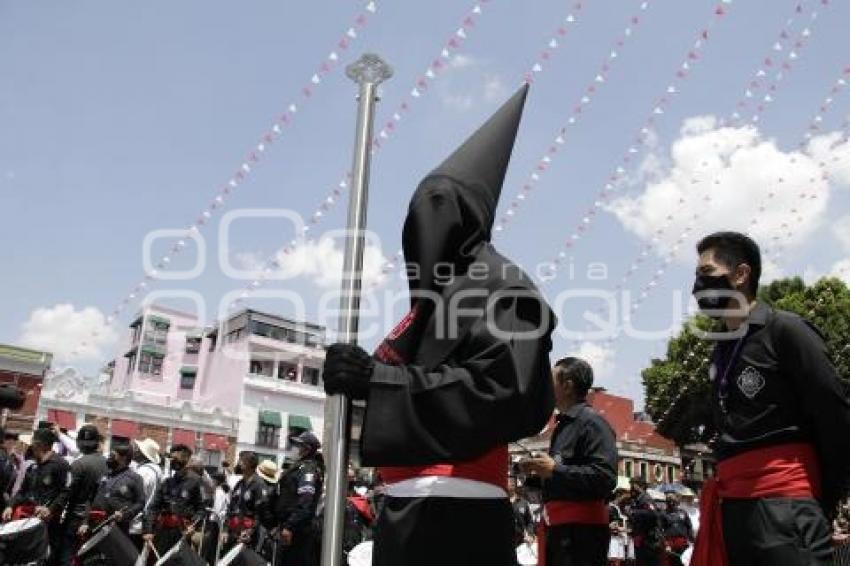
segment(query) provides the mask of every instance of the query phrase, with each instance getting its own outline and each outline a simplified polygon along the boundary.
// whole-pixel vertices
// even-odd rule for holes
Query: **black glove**
[[[374,368],[375,361],[366,351],[356,345],[338,343],[332,345],[327,349],[323,372],[324,387],[327,394],[344,394],[353,399],[366,399],[368,395],[369,384]]]

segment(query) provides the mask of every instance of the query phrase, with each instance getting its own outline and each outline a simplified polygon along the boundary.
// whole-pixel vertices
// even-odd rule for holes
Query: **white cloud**
[[[817,138],[810,145],[822,154],[815,158],[807,152],[780,150],[774,140],[765,139],[755,126],[723,127],[711,116],[698,116],[684,121],[678,138],[670,147],[669,156],[653,156],[642,166],[656,175],[654,180],[647,177],[640,193],[615,199],[608,207],[626,229],[645,241],[656,240],[655,251],[661,255],[682,248],[691,249],[699,236],[715,230],[735,230],[749,233],[765,247],[770,247],[776,235],[785,247],[795,247],[806,241],[823,221],[830,189],[828,182],[822,179],[823,168],[818,165],[829,152],[828,144]],[[679,255],[679,259],[692,261],[692,257]]]
[[[832,226],[832,233],[841,244],[846,251],[850,253],[850,214],[843,216],[834,222]]]
[[[86,307],[76,310],[72,304],[58,304],[54,306],[38,308],[32,311],[29,318],[22,326],[22,333],[18,341],[21,345],[51,352],[57,362],[65,363],[91,361],[101,362],[110,356],[109,350],[117,341],[117,332],[106,324],[104,315],[96,307]]]
[[[440,78],[434,84],[435,90],[442,104],[447,108],[454,111],[465,111],[481,103],[486,103],[490,104],[501,101],[507,96],[508,88],[502,77],[498,74],[488,71],[490,65],[487,61],[467,55],[456,55],[449,60],[447,67]]]
[[[615,367],[615,353],[613,349],[591,341],[584,341],[579,346],[578,350],[571,355],[582,359],[589,363],[593,369],[594,373],[594,385],[601,385],[613,376]]]
[[[760,279],[760,283],[765,285],[779,279],[787,277],[787,275],[783,269],[771,258],[764,257],[762,264],[762,271]]]
[[[308,241],[303,245],[297,247],[291,254],[285,254],[282,249],[276,253],[275,258],[280,266],[279,272],[275,275],[286,279],[305,278],[312,284],[324,289],[336,289],[340,288],[344,257],[343,247],[331,238],[322,238],[317,241]],[[388,260],[382,252],[380,245],[367,241],[364,257],[363,274],[363,288],[379,287],[385,283],[387,276],[381,270]],[[266,258],[260,252],[239,252],[234,255],[234,263],[242,269],[255,272],[258,277],[266,264]]]

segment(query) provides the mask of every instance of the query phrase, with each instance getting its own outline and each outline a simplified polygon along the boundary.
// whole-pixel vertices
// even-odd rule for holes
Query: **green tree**
[[[679,335],[669,341],[665,359],[653,359],[650,366],[642,372],[646,401],[646,410],[657,424],[660,433],[681,445],[710,439],[714,434],[710,414],[710,384],[708,372],[713,344],[700,338],[694,330],[710,330],[716,322],[702,316],[687,321]],[[846,389],[850,389],[850,288],[837,278],[824,278],[809,287],[798,277],[775,281],[759,290],[759,300],[776,308],[797,313],[815,325],[824,335],[831,358]]]

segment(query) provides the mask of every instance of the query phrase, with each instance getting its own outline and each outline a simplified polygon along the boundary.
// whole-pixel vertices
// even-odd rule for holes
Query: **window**
[[[136,344],[138,341],[141,335],[141,325],[137,325],[133,327],[133,332],[132,336],[131,341],[132,344]]]
[[[307,367],[305,366],[302,370],[302,383],[308,384],[314,386],[319,386],[320,370],[317,368]]]
[[[139,368],[140,373],[158,376],[162,375],[163,356],[159,355],[155,355],[150,353],[142,352],[140,357]]]
[[[286,362],[281,362],[278,368],[278,378],[289,381],[293,381],[293,382],[297,380],[297,366],[293,364]]]
[[[262,362],[255,360],[250,360],[249,373],[252,374],[262,374]]]
[[[155,323],[152,323],[150,327],[145,329],[144,340],[146,344],[150,344],[163,346],[167,343],[168,326]]]
[[[240,340],[244,333],[242,328],[234,330],[229,333],[225,336],[225,343],[232,343]]]
[[[675,466],[667,466],[667,482],[670,483],[674,483],[676,480]]]
[[[648,480],[648,464],[645,462],[640,462],[639,465],[639,471],[640,469],[639,477],[644,480]]]
[[[201,337],[191,337],[186,339],[185,354],[199,354],[201,347]]]
[[[624,466],[625,477],[632,478],[633,476],[633,462],[629,460],[630,461],[625,461]]]
[[[181,376],[180,385],[181,389],[186,389],[190,390],[194,389],[195,384],[196,380],[197,370],[196,368],[181,368],[180,372]]]
[[[258,427],[256,444],[260,446],[277,448],[279,446],[280,438],[280,428],[270,425],[261,422]]]
[[[663,468],[660,464],[656,464],[653,468],[653,472],[654,478],[656,482],[662,482],[664,479],[664,472]]]
[[[134,371],[135,367],[136,359],[137,355],[135,351],[128,356],[127,375],[129,375]]]

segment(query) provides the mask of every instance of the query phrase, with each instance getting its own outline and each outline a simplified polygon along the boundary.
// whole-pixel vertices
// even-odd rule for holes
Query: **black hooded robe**
[[[554,315],[529,279],[515,264],[500,255],[489,242],[496,206],[527,90],[526,86],[513,97],[447,161],[423,180],[412,198],[403,236],[405,260],[419,268],[419,278],[410,277],[412,312],[375,352],[379,362],[371,378],[361,441],[362,460],[365,465],[388,467],[424,467],[444,463],[459,464],[493,453],[504,454],[504,480],[508,475],[507,443],[539,433],[553,412],[554,402],[549,360]],[[391,486],[376,527],[373,565],[516,565],[512,510],[506,493],[502,496],[469,497],[453,496],[394,497]],[[434,273],[453,272],[453,280],[441,283]]]

